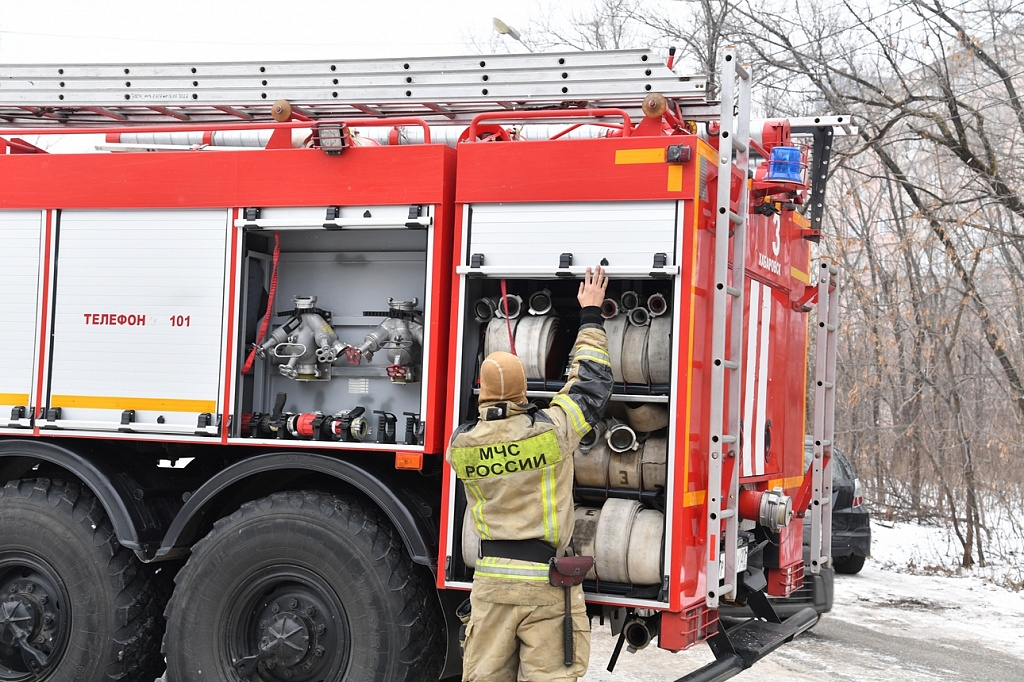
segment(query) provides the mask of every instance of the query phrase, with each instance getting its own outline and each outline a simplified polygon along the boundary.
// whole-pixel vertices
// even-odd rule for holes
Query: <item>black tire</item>
[[[851,555],[844,557],[834,558],[833,561],[836,572],[843,574],[856,574],[861,571],[865,563],[866,557],[861,555]]]
[[[437,680],[442,669],[447,644],[440,607],[430,571],[411,562],[395,530],[375,508],[327,494],[311,492],[286,492],[246,504],[228,518],[219,520],[212,531],[194,546],[191,557],[175,579],[176,587],[167,609],[167,632],[164,644],[170,682],[308,682]],[[266,658],[259,658],[261,642],[266,649]]]
[[[147,570],[130,550],[120,547],[103,508],[92,494],[75,483],[44,479],[9,481],[0,492],[0,681],[67,682],[74,680],[140,680],[151,682],[164,666],[158,645],[163,631],[161,594],[152,587]],[[25,643],[37,653],[26,653],[18,642],[20,629]]]

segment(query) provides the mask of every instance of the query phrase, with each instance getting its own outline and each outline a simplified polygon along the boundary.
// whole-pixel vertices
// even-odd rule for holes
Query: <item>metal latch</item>
[[[244,228],[249,229],[263,229],[255,221],[259,220],[261,216],[261,209],[257,207],[249,207],[244,209],[243,214],[243,218],[245,222]]]
[[[573,275],[569,270],[573,262],[573,253],[562,253],[559,257],[559,271],[555,274],[560,277],[572,277]]]
[[[471,255],[470,262],[470,267],[475,268],[479,268],[483,266],[485,258],[483,253],[475,253]]]
[[[422,215],[422,211],[423,207],[420,205],[410,205],[408,215],[408,220],[405,224],[407,228],[416,229],[426,229],[427,225],[424,225],[419,219]]]
[[[665,270],[668,264],[667,254],[663,252],[654,253],[653,259],[651,277],[654,278],[661,278],[666,279],[671,276]]]

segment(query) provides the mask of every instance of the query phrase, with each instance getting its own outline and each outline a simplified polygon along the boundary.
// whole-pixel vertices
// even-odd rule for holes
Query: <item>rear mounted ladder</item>
[[[709,427],[708,484],[706,511],[707,608],[717,608],[721,599],[733,600],[736,596],[739,476],[742,356],[746,239],[746,218],[748,209],[747,174],[749,165],[751,80],[748,68],[739,64],[735,47],[724,51],[721,74],[721,124],[719,142],[717,205],[715,236],[710,422]],[[734,163],[743,172],[737,211],[730,210]],[[724,473],[729,479],[723,482]]]
[[[832,450],[834,437],[835,386],[836,374],[836,345],[838,321],[839,272],[837,266],[823,258],[818,266],[815,378],[814,399],[811,510],[810,572],[817,575],[824,568],[831,566]]]

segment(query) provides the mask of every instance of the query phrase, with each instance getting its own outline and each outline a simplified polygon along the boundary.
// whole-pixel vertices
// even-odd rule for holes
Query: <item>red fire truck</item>
[[[609,408],[575,453],[576,550],[597,557],[585,586],[589,607],[634,651],[652,642],[675,651],[709,641],[717,660],[682,679],[726,679],[816,622],[810,609],[780,623],[765,596],[785,596],[830,572],[829,517],[837,271],[827,258],[815,259],[832,134],[850,122],[843,116],[750,123],[750,75],[728,49],[718,99],[707,99],[705,78],[681,74],[646,50],[372,61],[200,64],[3,66],[0,70],[0,509],[0,680],[151,679],[167,666],[168,680],[434,680],[460,671],[456,608],[471,587],[477,548],[472,506],[443,458],[451,431],[476,415],[479,362],[491,350],[515,348],[527,367],[530,400],[544,405],[561,388],[578,319],[577,280],[587,267],[602,263],[612,279],[604,308],[616,386]],[[747,605],[759,616],[727,630],[716,617],[721,604]],[[804,433],[815,439],[813,463],[804,470]],[[802,555],[803,524],[812,524],[810,559]]]

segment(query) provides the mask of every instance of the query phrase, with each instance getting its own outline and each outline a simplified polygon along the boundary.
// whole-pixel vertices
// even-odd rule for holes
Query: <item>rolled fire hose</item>
[[[666,485],[667,459],[667,437],[653,437],[647,439],[643,446],[641,457],[642,480],[643,490],[648,491],[654,491]]]
[[[629,536],[634,521],[643,506],[635,500],[612,498],[605,502],[598,519],[595,540],[596,574],[602,580],[623,583],[630,583],[628,569]],[[657,551],[661,552],[659,544]]]
[[[639,449],[630,448],[622,451],[613,451],[608,461],[608,476],[609,488],[622,490],[639,491],[642,485],[641,476],[641,453]]]
[[[648,362],[648,343],[649,327],[629,325],[625,332],[621,353],[621,369],[624,381],[630,383],[645,384],[649,383],[650,377]]]
[[[643,509],[637,515],[630,530],[627,558],[627,571],[631,584],[656,584],[661,582],[661,549],[664,538],[664,516],[661,512],[651,509]]]
[[[546,371],[547,361],[555,340],[559,322],[558,318],[552,315],[521,318],[515,332],[515,344],[524,368],[527,379],[542,380],[546,378]]]
[[[576,506],[573,545],[580,554],[594,556],[596,560],[593,573],[588,573],[587,578],[596,577],[604,581],[637,584],[657,584],[661,582],[661,560],[664,541],[664,515],[659,511],[643,508],[638,501],[612,498],[606,501],[603,507]]]
[[[485,357],[494,352],[502,351],[511,353],[512,349],[508,333],[507,324],[505,319],[501,317],[494,317],[488,324],[485,334],[484,345],[484,355]],[[510,320],[512,328],[514,334],[520,321],[519,318]]]
[[[671,343],[672,321],[671,316],[665,315],[653,319],[649,327],[647,351],[648,365],[648,375],[652,384],[668,384],[671,380]]]
[[[616,382],[623,382],[622,365],[622,358],[623,342],[626,331],[627,324],[626,315],[619,315],[607,320],[604,325],[608,340],[608,348],[613,374],[613,380]]]
[[[612,453],[605,438],[600,438],[586,453],[578,449],[574,453],[574,472],[576,483],[580,487],[608,488],[609,461]]]
[[[627,405],[627,420],[629,424],[635,431],[647,433],[660,430],[669,424],[669,415],[666,407],[658,404],[647,403],[634,406]]]
[[[631,310],[639,305],[640,301],[640,295],[635,291],[629,290],[622,293],[620,297],[620,306],[622,310],[627,311]]]

